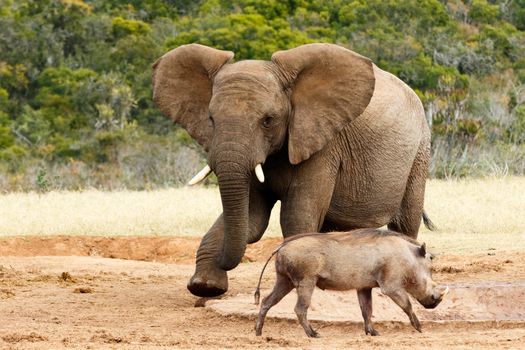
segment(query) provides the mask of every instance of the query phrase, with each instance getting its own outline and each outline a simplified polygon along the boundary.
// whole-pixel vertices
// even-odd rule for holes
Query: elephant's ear
[[[186,129],[193,138],[207,150],[212,132],[212,127],[208,117],[208,108],[212,93],[213,78],[223,65],[233,58],[233,52],[219,50],[196,44],[190,44],[181,46],[166,53],[153,64],[153,74],[152,78],[153,88],[153,99],[163,114]]]
[[[342,47],[331,44],[309,44],[292,49],[273,53],[272,60],[279,68],[283,75],[286,84],[291,90],[292,107],[294,111],[289,128],[289,142],[288,146],[290,163],[296,164],[307,159],[316,152],[320,150],[340,132],[346,124],[361,114],[369,104],[375,85],[375,79],[372,62],[368,59]]]

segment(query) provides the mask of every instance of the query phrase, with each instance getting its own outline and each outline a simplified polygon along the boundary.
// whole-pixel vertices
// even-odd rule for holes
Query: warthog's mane
[[[377,238],[389,236],[398,237],[405,240],[410,243],[418,246],[422,245],[418,241],[401,233],[389,230],[385,230],[368,228],[364,228],[362,229],[357,229],[349,231],[337,231],[326,233],[316,233],[318,232],[298,234],[287,238],[283,241],[282,245],[284,245],[291,241],[305,237],[317,236],[324,239],[336,241],[341,242],[354,239],[368,239],[372,240]]]

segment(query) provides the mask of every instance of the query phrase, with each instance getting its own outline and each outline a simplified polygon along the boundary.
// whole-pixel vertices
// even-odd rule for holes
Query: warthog
[[[409,298],[409,293],[426,308],[435,308],[448,292],[448,288],[439,286],[432,280],[430,266],[432,256],[426,252],[425,243],[421,245],[416,241],[396,232],[371,229],[360,229],[355,231],[324,234],[314,233],[294,236],[284,241],[272,254],[263,268],[255,294],[255,303],[259,303],[260,287],[263,272],[272,256],[276,254],[276,283],[271,293],[263,299],[256,325],[256,335],[261,335],[264,321],[268,310],[276,304],[293,289],[297,289],[298,299],[294,310],[300,323],[309,337],[317,337],[318,333],[312,328],[307,319],[307,312],[315,286],[324,289],[342,291],[356,289],[364,321],[364,332],[373,336],[380,335],[373,327],[371,322],[372,312],[372,288],[380,287],[383,294],[388,295],[408,316],[413,327],[421,333],[421,325],[412,308]]]

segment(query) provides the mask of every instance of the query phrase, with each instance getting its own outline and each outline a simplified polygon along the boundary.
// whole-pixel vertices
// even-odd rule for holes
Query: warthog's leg
[[[369,334],[372,336],[378,336],[379,334],[372,326],[371,320],[372,314],[372,293],[371,295],[372,289],[368,288],[366,289],[361,289],[357,291],[358,298],[364,321],[365,334]]]
[[[319,335],[311,326],[307,319],[307,311],[310,305],[312,295],[317,281],[313,279],[304,279],[300,281],[297,287],[297,291],[298,297],[296,305],[294,310],[297,316],[300,323],[304,329],[308,337],[318,337]]]
[[[271,293],[263,299],[258,317],[255,328],[257,337],[262,334],[262,329],[266,315],[270,308],[276,304],[294,288],[292,283],[289,278],[281,274],[277,274],[276,283]]]
[[[408,316],[412,325],[417,331],[421,332],[421,325],[417,317],[413,311],[407,292],[403,290],[399,290],[393,291],[383,290],[383,293],[389,296],[397,305],[403,309],[403,310]]]

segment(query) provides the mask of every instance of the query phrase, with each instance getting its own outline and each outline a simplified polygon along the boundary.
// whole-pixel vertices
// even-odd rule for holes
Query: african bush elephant
[[[430,149],[430,133],[425,119],[423,106],[414,92],[398,78],[378,68],[368,59],[342,47],[330,44],[310,44],[274,53],[270,61],[246,60],[233,63],[233,53],[195,44],[179,46],[162,56],[153,66],[153,99],[162,112],[187,130],[191,136],[203,146],[208,155],[208,165],[199,176],[199,180],[211,170],[217,175],[223,208],[223,212],[203,238],[197,253],[196,272],[187,284],[191,293],[200,296],[217,296],[228,290],[227,271],[237,266],[243,256],[247,243],[258,242],[267,227],[271,210],[277,200],[281,201],[281,226],[284,237],[305,232],[340,230],[387,225],[391,229],[416,238],[421,221]]]

